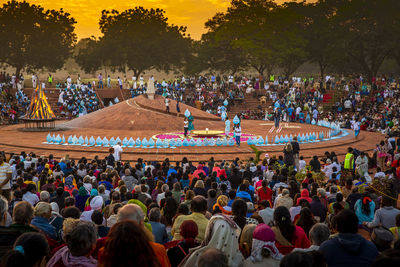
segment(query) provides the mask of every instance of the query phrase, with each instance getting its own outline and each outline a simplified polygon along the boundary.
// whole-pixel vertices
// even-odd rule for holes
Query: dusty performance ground
[[[181,114],[178,118],[176,111],[176,102],[172,100],[170,104],[171,114],[166,114],[163,98],[158,97],[153,101],[141,96],[70,121],[60,123],[56,125],[66,130],[51,133],[64,135],[67,140],[70,135],[107,138],[115,137],[125,138],[150,138],[155,135],[183,132],[183,113],[188,108],[195,118],[194,123],[195,129],[200,130],[208,129],[224,131],[225,125],[218,117],[180,103]],[[14,125],[0,128],[0,149],[7,153],[34,152],[39,155],[47,155],[52,154],[58,159],[68,154],[70,158],[78,159],[82,157],[93,158],[96,154],[101,158],[108,156],[108,147],[90,147],[55,145],[43,144],[49,132],[25,132],[19,131],[24,125]],[[124,148],[123,160],[136,161],[139,157],[148,160],[162,160],[167,157],[172,161],[179,161],[185,156],[190,160],[195,162],[208,159],[213,156],[215,160],[231,160],[237,157],[244,159],[255,156],[250,147],[244,141],[240,148],[233,146],[194,147],[166,148]],[[335,151],[341,158],[346,152],[347,148],[351,146],[371,153],[375,146],[384,136],[376,133],[362,132],[356,141],[351,130],[348,136],[338,139],[314,143],[301,144],[301,155],[307,158],[317,155],[322,156],[325,151]],[[267,136],[270,143],[276,135],[294,135],[323,131],[326,137],[327,128],[305,124],[289,123],[281,123],[281,127],[276,129],[271,121],[253,121],[247,120],[242,122],[242,133],[265,137]],[[275,146],[261,146],[256,148],[270,155],[281,154],[283,149],[282,145]]]

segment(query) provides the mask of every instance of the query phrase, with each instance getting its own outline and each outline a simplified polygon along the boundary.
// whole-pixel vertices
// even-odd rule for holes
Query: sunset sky
[[[113,0],[26,0],[30,3],[35,4],[39,4],[45,8],[50,9],[58,9],[62,8],[71,14],[77,20],[76,31],[79,39],[92,36],[90,35],[99,36],[100,32],[98,28],[98,23],[102,9],[116,9],[120,11],[137,6],[142,6],[146,8],[161,8],[166,11],[166,15],[169,19],[169,23],[186,26],[188,27],[188,31],[194,39],[199,39],[204,31],[204,23],[217,12],[225,11],[230,4],[230,0]],[[8,0],[0,0],[0,3],[4,3]],[[284,1],[277,0],[279,3]]]

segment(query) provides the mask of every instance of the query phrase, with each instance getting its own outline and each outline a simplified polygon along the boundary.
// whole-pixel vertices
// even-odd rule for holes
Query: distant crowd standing
[[[119,144],[112,147],[106,158],[72,160],[67,157],[57,161],[52,155],[41,157],[33,153],[16,155],[0,154],[0,246],[1,266],[155,266],[323,266],[398,266],[400,262],[400,212],[397,199],[399,188],[400,166],[400,151],[398,146],[389,146],[393,139],[386,139],[376,148],[377,159],[355,148],[349,148],[344,161],[340,163],[334,152],[327,152],[323,158],[314,157],[307,163],[301,155],[301,148],[296,140],[284,147],[283,156],[267,156],[260,161],[235,159],[218,162],[211,158],[207,161],[194,164],[185,157],[179,162],[170,162],[168,158],[161,162],[138,159],[136,163],[124,161],[123,150]]]
[[[69,119],[85,115],[96,110],[100,109],[100,105],[99,100],[95,92],[95,85],[92,85],[90,82],[86,84],[81,82],[80,76],[74,84],[72,80],[68,75],[68,77],[65,84],[58,83],[56,86],[60,91],[58,102],[58,106],[60,111],[61,116],[64,116]]]

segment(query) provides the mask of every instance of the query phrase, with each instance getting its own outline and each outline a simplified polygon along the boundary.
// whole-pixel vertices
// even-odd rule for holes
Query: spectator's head
[[[291,221],[291,216],[288,209],[284,206],[280,206],[275,209],[274,214],[274,219],[275,223],[279,228],[283,236],[288,240],[292,240],[295,228]]]
[[[48,243],[44,235],[39,233],[24,233],[15,241],[13,250],[11,250],[3,257],[1,266],[22,266],[26,267],[41,266],[45,266],[46,262],[46,258],[48,257],[50,251]]]
[[[226,255],[224,253],[217,249],[213,248],[208,248],[203,252],[199,258],[198,263],[198,267],[228,267],[228,259]]]
[[[310,240],[313,245],[319,246],[325,241],[329,239],[330,233],[328,226],[322,223],[317,223],[311,227],[309,234]]]
[[[352,210],[348,209],[342,209],[336,216],[335,214],[334,220],[336,227],[337,231],[340,233],[347,233],[356,234],[358,231],[358,218],[354,212]]]
[[[83,256],[89,256],[96,244],[97,235],[96,233],[95,226],[91,223],[87,223],[80,222],[72,231],[65,236],[66,243],[71,254],[71,255],[76,257]]]
[[[155,222],[160,222],[161,218],[161,213],[159,208],[155,207],[151,209],[149,213],[149,220]]]
[[[169,188],[168,184],[163,184],[161,188],[162,192],[165,192],[163,193],[168,192],[170,191]]]
[[[384,195],[383,197],[382,195],[382,201],[381,199],[382,205],[382,207],[389,207],[393,206],[393,200],[388,196]]]
[[[342,202],[343,200],[343,194],[341,193],[337,193],[336,196],[336,202]]]
[[[50,219],[51,215],[52,209],[50,204],[46,202],[38,202],[34,209],[34,215],[38,217],[42,217],[45,218]]]
[[[124,220],[116,223],[110,230],[104,248],[104,253],[100,263],[104,266],[145,266],[154,267],[159,266],[155,253],[149,242],[150,241],[149,237],[145,231],[136,221],[128,220]]]
[[[40,201],[45,202],[49,202],[50,200],[50,193],[47,191],[44,191],[40,192]]]
[[[64,201],[65,208],[66,207],[74,206],[75,204],[75,198],[70,196],[68,197],[66,197]]]
[[[80,211],[77,207],[73,206],[69,206],[64,209],[63,214],[64,219],[69,218],[79,219],[81,215],[80,212]]]
[[[233,200],[234,198],[235,200],[236,195],[236,191],[234,190],[230,190],[228,193],[229,199]]]
[[[205,188],[204,183],[202,180],[198,180],[195,184],[195,186],[193,187],[198,188],[203,188],[204,189]]]
[[[196,223],[192,220],[187,220],[183,222],[180,227],[180,235],[185,239],[190,239],[188,238],[195,239],[198,234],[198,227]]]
[[[319,188],[318,187],[317,192],[318,197],[323,198],[325,198],[326,197],[326,193],[325,189],[321,188]]]
[[[103,214],[99,211],[96,210],[92,213],[91,218],[92,222],[97,225],[102,225],[103,221]]]
[[[392,244],[394,238],[392,232],[386,228],[382,227],[377,227],[375,228],[374,228],[372,233],[371,236],[371,240],[375,245],[380,252],[384,251],[391,248],[391,244]]]
[[[195,196],[191,202],[191,210],[192,212],[205,213],[207,210],[207,200],[202,196]]]
[[[95,196],[95,198],[94,196],[90,202],[90,206],[92,210],[101,210],[103,205],[103,198],[100,196]]]
[[[72,218],[65,218],[63,222],[63,229],[62,227],[63,233],[63,238],[65,242],[65,237],[74,229],[75,229],[77,225],[78,225],[80,221],[78,217],[78,219]]]
[[[270,202],[266,200],[262,200],[259,204],[260,208],[265,209],[265,208],[269,208],[271,207]]]
[[[138,224],[142,226],[143,226],[144,222],[144,218],[145,216],[142,209],[138,205],[134,204],[128,204],[124,206],[118,211],[118,217],[117,221],[120,222],[126,220],[132,220],[136,222]]]
[[[216,190],[212,189],[209,189],[208,192],[208,197],[214,199],[215,198],[217,194]]]

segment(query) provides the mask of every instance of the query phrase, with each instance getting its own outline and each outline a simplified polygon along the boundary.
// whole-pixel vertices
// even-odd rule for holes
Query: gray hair
[[[97,238],[96,229],[93,223],[83,222],[79,222],[77,226],[69,233],[65,236],[66,242],[70,252],[74,256],[81,256],[86,255],[92,250],[93,246],[96,242]]]
[[[40,192],[40,200],[43,201],[48,202],[50,199],[50,193],[47,191],[44,191]]]
[[[38,202],[34,209],[34,214],[35,216],[44,217],[46,215],[51,214],[52,209],[51,205],[47,202]]]
[[[161,218],[161,213],[159,208],[155,207],[151,209],[149,213],[149,219],[150,221],[159,222]]]
[[[314,225],[313,225],[309,232],[310,240],[314,246],[315,245],[319,246],[325,241],[329,239],[330,233],[328,226],[322,223],[318,223]]]
[[[0,221],[2,217],[3,219],[4,214],[8,211],[8,202],[6,198],[1,195],[0,196]]]
[[[198,267],[228,267],[228,259],[226,255],[221,251],[215,248],[207,248],[200,256],[198,262]]]
[[[140,207],[141,206],[139,206],[135,204],[128,204],[124,206],[118,211],[117,217],[117,221],[119,222],[125,220],[132,220],[138,223],[139,224],[144,221],[144,219],[145,215]]]
[[[168,192],[169,191],[169,187],[168,184],[163,184],[161,188],[162,192]]]
[[[326,192],[325,189],[321,188],[319,188],[317,189],[317,193],[318,193],[322,196],[320,197],[325,197],[326,196]]]

